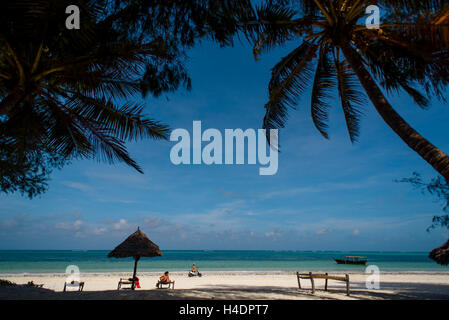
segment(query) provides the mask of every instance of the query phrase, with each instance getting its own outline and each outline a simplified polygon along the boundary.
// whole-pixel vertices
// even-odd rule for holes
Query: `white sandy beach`
[[[296,275],[292,272],[281,271],[277,272],[237,271],[213,271],[204,273],[203,277],[188,278],[186,272],[172,272],[171,277],[175,282],[175,290],[161,289],[156,289],[155,285],[160,273],[139,273],[141,288],[134,291],[126,290],[116,291],[119,277],[129,277],[129,273],[89,273],[81,275],[81,281],[85,282],[84,292],[62,292],[66,274],[0,274],[0,278],[22,285],[32,280],[35,284],[43,284],[43,289],[31,288],[22,286],[10,287],[0,287],[0,299],[271,299],[410,299],[449,299],[449,273],[408,272],[384,273],[380,275],[380,289],[366,289],[367,274],[358,273],[349,273],[351,294],[348,298],[345,294],[344,283],[329,280],[329,292],[323,291],[324,285],[324,280],[316,280],[317,292],[313,296],[310,291],[311,285],[309,280],[301,280],[303,290],[298,290]]]

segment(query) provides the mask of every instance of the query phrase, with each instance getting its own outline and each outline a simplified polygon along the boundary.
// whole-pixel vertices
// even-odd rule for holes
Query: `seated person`
[[[169,275],[169,271],[167,271],[164,273],[165,274],[161,276],[159,281],[162,283],[169,283],[170,281]]]
[[[169,273],[167,270],[160,278],[158,282],[156,283],[156,287],[158,287],[158,285],[162,283],[163,284],[169,284],[174,282],[175,281],[171,281],[169,277]]]
[[[201,272],[200,274],[198,270],[195,265],[194,263],[192,266],[191,272],[190,270],[189,275],[190,276],[201,276]]]
[[[137,288],[141,288],[139,280],[139,279],[137,276],[133,278],[129,278],[128,281],[133,282],[134,282],[134,283]]]

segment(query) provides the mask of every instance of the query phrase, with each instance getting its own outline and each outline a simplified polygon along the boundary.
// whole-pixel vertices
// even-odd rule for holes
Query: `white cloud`
[[[264,200],[282,197],[291,197],[303,194],[318,193],[322,193],[330,191],[335,192],[335,191],[356,190],[366,188],[378,184],[379,180],[378,176],[371,176],[366,178],[362,181],[342,182],[336,182],[338,183],[330,182],[323,183],[313,186],[297,187],[269,192],[259,195],[259,198]]]
[[[113,229],[115,230],[119,230],[128,229],[129,227],[129,226],[126,220],[124,219],[120,219],[119,221],[113,224]]]
[[[69,230],[75,230],[77,231],[81,229],[85,224],[82,220],[77,220],[73,222],[62,222],[56,223],[55,227],[56,229]]]
[[[106,233],[107,232],[107,228],[105,227],[97,227],[99,228],[94,228],[92,232],[93,234],[98,235],[102,235]]]
[[[89,185],[77,182],[67,181],[63,181],[62,184],[70,188],[78,190],[84,192],[89,192],[93,191],[93,188],[90,186]]]
[[[283,236],[283,234],[279,232],[270,231],[265,233],[265,237],[269,238],[273,240],[277,240],[279,237]]]
[[[316,235],[323,235],[331,233],[333,230],[327,227],[324,227],[320,229],[315,232]]]

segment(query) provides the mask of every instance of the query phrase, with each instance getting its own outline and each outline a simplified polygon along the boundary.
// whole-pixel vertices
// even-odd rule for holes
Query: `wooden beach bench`
[[[66,292],[67,287],[78,288],[79,293],[80,292],[82,292],[84,287],[84,282],[73,281],[71,282],[65,282],[64,285],[63,292]]]
[[[175,281],[165,282],[158,281],[156,284],[156,287],[159,289],[167,288],[170,289],[174,289]],[[164,285],[166,286],[168,287],[164,287]]]
[[[127,278],[126,279],[122,278],[121,277],[118,283],[117,290],[120,290],[122,287],[122,285],[130,285],[130,287],[128,288],[122,288],[125,289],[129,289],[134,290],[136,286],[136,280],[131,280]]]
[[[315,284],[314,280],[317,279],[325,279],[325,283],[324,290],[328,292],[328,280],[332,280],[341,281],[346,283],[346,295],[348,296],[350,295],[349,282],[349,275],[347,274],[343,275],[345,276],[341,276],[329,275],[328,273],[320,274],[313,274],[312,272],[306,273],[302,273],[296,272],[298,284],[299,289],[302,289],[300,279],[310,279],[312,288],[312,294],[316,293],[315,292]]]

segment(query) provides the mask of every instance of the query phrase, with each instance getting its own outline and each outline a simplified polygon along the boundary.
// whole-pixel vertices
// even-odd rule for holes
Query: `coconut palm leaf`
[[[185,17],[177,10],[186,6],[207,8],[207,4],[197,1],[187,4],[176,1],[145,3],[129,0],[117,6],[108,0],[97,1],[81,0],[74,1],[58,0],[18,0],[0,2],[0,114],[3,120],[0,125],[7,139],[12,139],[20,152],[35,153],[34,146],[25,141],[40,141],[47,144],[50,149],[68,159],[82,157],[103,159],[109,161],[122,161],[141,171],[125,150],[125,142],[142,138],[167,139],[168,127],[146,116],[144,104],[126,102],[130,99],[137,100],[142,93],[158,96],[167,91],[173,91],[182,86],[190,89],[190,80],[183,65],[181,44],[191,45],[190,39],[180,39],[180,29],[170,37],[173,26],[160,24],[161,19],[182,23],[185,29],[189,23],[194,36],[199,32],[192,23],[192,16]],[[81,29],[74,32],[65,28],[65,8],[70,4],[77,4],[81,11]],[[12,124],[17,124],[19,119],[30,119],[25,113],[31,111],[35,121],[27,122],[28,131],[13,130]],[[146,11],[152,13],[153,20],[149,20],[142,14]],[[145,23],[145,36],[139,33]]]
[[[270,129],[284,126],[287,115],[288,108],[295,108],[297,103],[297,98],[304,92],[305,86],[311,79],[313,72],[311,62],[316,49],[307,42],[305,42],[293,51],[279,62],[272,70],[272,77],[269,86],[269,93],[270,97],[268,102],[265,106],[266,112],[263,123],[264,129]]]
[[[198,39],[207,37],[224,44],[232,44],[232,37],[237,30],[237,17],[252,16],[252,8],[247,0],[193,0],[189,1],[169,0],[139,1],[133,0],[7,0],[0,3],[0,146],[5,145],[7,152],[1,154],[0,183],[2,190],[17,190],[10,182],[20,180],[18,175],[11,173],[12,168],[18,168],[17,159],[23,159],[23,170],[17,170],[18,174],[25,175],[27,170],[39,170],[49,172],[47,165],[52,165],[54,159],[94,158],[108,162],[122,161],[141,172],[141,169],[129,155],[126,149],[126,142],[146,138],[167,139],[168,127],[146,115],[148,111],[142,98],[152,95],[156,97],[183,87],[190,90],[191,82],[184,65],[185,61],[185,50],[193,46]],[[80,8],[81,30],[68,30],[65,25],[67,5],[76,5]],[[34,193],[32,186],[23,183],[22,187]],[[43,161],[37,165],[29,165],[34,161]],[[7,166],[8,157],[14,162]],[[35,174],[36,180],[41,178],[40,174]]]
[[[449,47],[446,40],[449,33],[446,22],[449,16],[448,1],[350,0],[275,0],[267,1],[264,7],[270,15],[270,22],[260,19],[264,14],[263,10],[258,11],[254,21],[261,24],[279,24],[274,26],[263,26],[251,29],[259,33],[255,36],[254,49],[255,54],[285,43],[287,36],[286,27],[277,32],[281,21],[283,25],[288,25],[290,30],[296,30],[293,41],[297,40],[298,44],[295,50],[275,66],[269,86],[270,97],[265,109],[264,128],[282,128],[285,124],[288,109],[296,106],[297,99],[303,95],[305,86],[314,78],[314,86],[312,94],[312,120],[323,136],[327,137],[328,107],[327,102],[328,98],[326,89],[331,88],[329,68],[325,68],[324,56],[320,54],[320,58],[315,60],[312,52],[329,48],[334,55],[338,91],[351,142],[355,142],[359,137],[359,125],[363,103],[363,96],[357,86],[362,85],[376,110],[395,133],[449,182],[449,157],[412,128],[393,108],[380,88],[383,87],[388,95],[393,91],[401,91],[411,96],[419,107],[427,107],[432,94],[444,99],[444,90],[449,82]],[[383,11],[382,21],[379,29],[370,29],[365,25],[366,9],[371,5],[379,5]],[[278,20],[275,16],[280,5],[297,12],[288,23],[286,15],[281,13]],[[427,96],[420,92],[420,88],[424,90]]]
[[[330,98],[330,91],[335,88],[335,69],[328,56],[328,48],[323,46],[320,50],[314,82],[311,97],[311,114],[314,125],[325,138],[329,138],[327,130],[328,126],[330,104],[328,102]]]
[[[366,102],[364,94],[356,88],[360,87],[356,76],[347,63],[335,61],[335,66],[337,71],[338,87],[338,91],[350,139],[352,143],[356,142],[358,140],[360,133],[360,119],[362,115],[361,109]]]
[[[256,10],[257,19],[264,23],[250,24],[245,24],[246,28],[246,34],[257,34],[253,48],[253,53],[256,58],[257,59],[261,53],[266,52],[273,48],[273,47],[286,42],[292,39],[300,25],[298,21],[293,22],[292,20],[296,13],[295,11],[291,9],[278,4],[265,3],[267,4],[259,6]],[[256,25],[257,29],[253,29]]]

